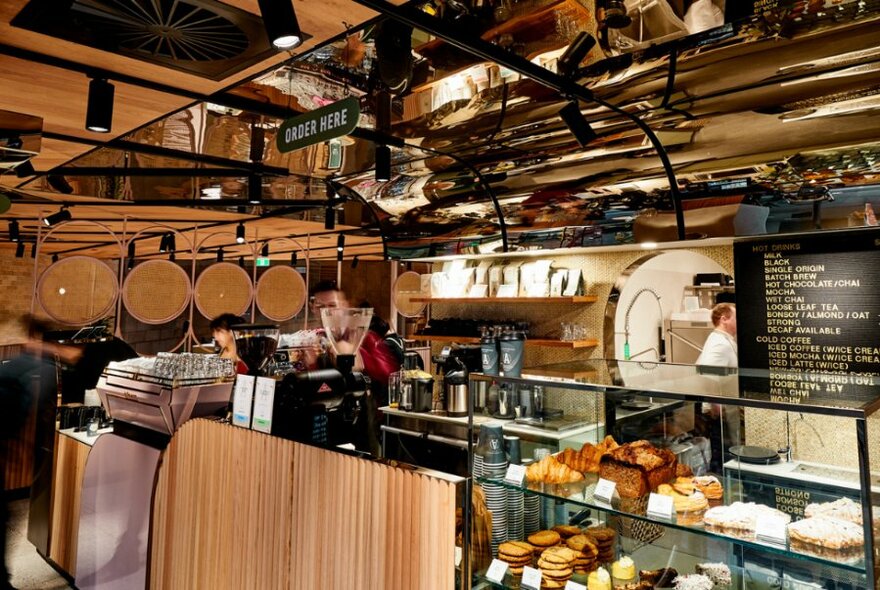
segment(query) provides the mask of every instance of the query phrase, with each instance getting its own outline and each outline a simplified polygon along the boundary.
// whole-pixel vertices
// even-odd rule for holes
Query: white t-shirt
[[[738,366],[738,357],[736,340],[731,336],[722,330],[716,329],[709,335],[704,345],[701,353],[696,361],[695,365],[731,367],[734,368]]]

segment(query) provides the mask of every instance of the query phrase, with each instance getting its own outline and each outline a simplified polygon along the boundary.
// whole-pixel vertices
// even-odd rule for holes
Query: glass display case
[[[625,361],[596,360],[524,370],[520,379],[471,375],[472,390],[485,380],[517,390],[543,388],[547,400],[579,400],[596,422],[597,440],[580,444],[560,444],[558,453],[539,449],[522,455],[523,470],[509,467],[515,461],[484,423],[471,451],[474,487],[471,550],[475,587],[520,588],[529,566],[540,570],[542,587],[563,589],[569,580],[593,588],[810,588],[875,588],[875,510],[880,498],[880,475],[870,454],[880,434],[874,414],[880,404],[880,382],[874,376],[727,369]],[[650,582],[652,569],[674,568],[676,576]],[[557,550],[545,555],[547,546],[567,545],[571,552]],[[675,584],[674,577],[700,576]]]

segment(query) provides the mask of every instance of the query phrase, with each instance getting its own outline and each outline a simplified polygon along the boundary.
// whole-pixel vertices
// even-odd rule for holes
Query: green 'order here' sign
[[[351,133],[358,124],[360,112],[358,100],[354,97],[350,97],[287,120],[282,124],[276,137],[276,144],[279,151],[283,153],[296,150]]]

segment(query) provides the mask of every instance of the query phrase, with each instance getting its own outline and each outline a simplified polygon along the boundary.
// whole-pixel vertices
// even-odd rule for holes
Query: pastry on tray
[[[709,500],[719,500],[723,498],[723,488],[719,480],[715,476],[708,476],[686,477],[677,477],[671,486],[678,492],[685,495],[690,495],[696,492],[700,492]]]
[[[603,441],[596,445],[586,442],[578,452],[572,448],[567,448],[556,455],[556,459],[574,470],[585,473],[594,473],[598,472],[601,458],[607,453],[619,446],[611,435],[607,435]]]
[[[538,462],[528,466],[526,470],[526,478],[529,483],[571,483],[585,480],[583,474],[572,469],[563,463],[559,462],[555,457],[549,455]]]
[[[650,583],[656,587],[670,587],[679,574],[674,568],[667,568],[669,567],[650,570],[643,570],[639,571],[639,580]]]
[[[660,449],[643,440],[622,445],[602,457],[598,476],[616,483],[616,488],[621,498],[639,498],[672,479],[675,473],[677,461],[675,455],[667,449]]]
[[[696,491],[689,495],[685,495],[676,491],[673,487],[667,484],[661,484],[657,489],[658,494],[669,496],[673,498],[673,502],[676,512],[680,513],[691,512],[699,512],[708,508],[708,500],[701,492]]]
[[[689,574],[691,575],[679,576],[674,580],[674,586],[675,590],[714,590],[715,584],[709,577],[701,574]]]
[[[825,548],[838,550],[855,548],[864,546],[864,535],[862,526],[849,521],[836,518],[830,518],[821,516],[804,519],[788,525],[788,533],[792,540]]]
[[[758,518],[781,518],[787,523],[791,521],[791,516],[780,511],[761,504],[753,503],[736,502],[726,506],[719,506],[708,509],[703,518],[703,522],[707,525],[728,532],[744,532],[749,533],[754,532]]]
[[[732,577],[730,569],[725,563],[703,563],[695,565],[695,572],[706,576],[711,579],[716,586],[729,586],[732,582]]]
[[[863,515],[861,505],[848,498],[841,498],[835,501],[823,503],[812,503],[807,505],[805,509],[805,517],[809,518],[822,516],[842,519],[859,525],[863,525]]]

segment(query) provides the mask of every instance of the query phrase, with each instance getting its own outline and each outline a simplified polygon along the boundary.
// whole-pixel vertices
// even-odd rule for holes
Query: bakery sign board
[[[359,120],[360,110],[357,98],[350,97],[286,120],[281,125],[276,136],[276,145],[279,151],[284,153],[293,151],[349,134],[355,130]]]

